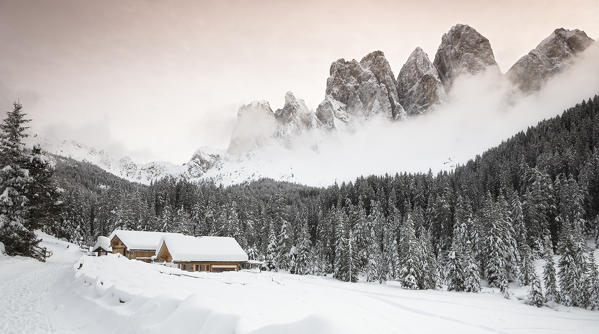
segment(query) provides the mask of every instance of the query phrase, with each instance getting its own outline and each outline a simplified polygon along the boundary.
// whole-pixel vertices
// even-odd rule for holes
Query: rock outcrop
[[[508,78],[515,85],[524,92],[530,92],[540,89],[547,79],[566,68],[571,62],[577,54],[583,51],[593,43],[593,39],[589,38],[585,32],[577,29],[573,30],[568,30],[561,28],[555,30],[552,34],[542,41],[537,47],[521,58],[512,66],[506,74]]]
[[[319,107],[317,113],[319,120],[328,127],[335,127],[335,121],[332,117],[344,122],[353,117],[369,117],[376,114],[383,114],[392,119],[400,118],[404,113],[403,108],[399,102],[396,79],[382,51],[376,51],[366,55],[359,63],[355,60],[348,61],[341,59],[334,62],[330,68],[330,76],[327,80],[326,97]]]
[[[319,124],[316,114],[309,109],[303,100],[297,99],[292,92],[287,92],[285,96],[285,103],[283,107],[275,112],[275,116],[279,124],[278,123],[277,135],[283,137],[298,134],[306,130],[316,128]]]
[[[437,70],[431,62],[425,52],[419,47],[412,52],[407,61],[400,70],[397,80],[398,87],[399,101],[404,108],[408,116],[423,113],[433,105],[439,103],[441,98],[444,94],[444,89],[439,77]]]
[[[478,74],[490,68],[498,70],[498,68],[489,40],[468,25],[459,24],[451,28],[449,32],[443,35],[441,43],[437,51],[433,64],[438,71],[441,82],[444,84],[446,91],[450,89],[455,79],[462,74]]]

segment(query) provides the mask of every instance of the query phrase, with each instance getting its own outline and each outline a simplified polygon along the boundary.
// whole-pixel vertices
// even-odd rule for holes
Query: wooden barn
[[[139,231],[115,230],[110,237],[110,246],[113,254],[120,254],[130,259],[135,259],[150,262],[156,254],[156,248],[160,243],[163,236],[170,235],[181,235],[174,233]]]
[[[240,269],[242,264],[248,261],[248,256],[233,237],[218,237],[210,236],[194,237],[193,236],[180,235],[164,235],[157,250],[156,260],[177,264],[180,269],[190,271],[220,272],[225,271],[236,271]]]
[[[92,248],[92,252],[97,254],[97,256],[107,255],[107,254],[112,252],[112,250],[110,246],[110,239],[107,237],[103,236],[99,236],[96,242]]]

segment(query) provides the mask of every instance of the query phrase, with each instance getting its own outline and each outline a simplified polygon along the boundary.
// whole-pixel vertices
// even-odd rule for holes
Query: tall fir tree
[[[411,214],[408,214],[407,218],[403,224],[400,236],[400,263],[399,278],[401,283],[405,288],[412,289],[418,289],[418,282],[417,278],[422,274],[420,272],[423,268],[422,262],[421,264],[418,256],[419,248],[416,238],[414,228],[414,223]]]
[[[559,302],[559,296],[557,288],[556,272],[555,265],[553,258],[553,253],[549,237],[546,238],[544,253],[544,257],[545,263],[543,272],[543,276],[545,289],[545,297],[547,302]]]
[[[41,215],[39,211],[41,204],[41,195],[33,184],[34,181],[28,167],[32,167],[29,163],[37,160],[30,160],[31,156],[26,150],[24,141],[27,136],[27,124],[30,120],[26,116],[20,104],[14,103],[13,110],[8,112],[6,117],[0,125],[0,242],[4,243],[6,254],[11,255],[20,255],[34,257],[40,260],[45,260],[47,251],[39,246],[40,241],[34,233],[34,229],[41,227],[42,221],[31,220]]]
[[[545,298],[544,298],[540,280],[539,279],[535,273],[533,272],[530,285],[531,285],[528,298],[528,303],[535,306],[539,307],[543,306],[545,302]]]

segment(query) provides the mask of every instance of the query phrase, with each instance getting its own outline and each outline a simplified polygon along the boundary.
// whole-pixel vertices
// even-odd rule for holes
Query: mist
[[[599,92],[599,47],[593,45],[578,57],[573,65],[565,71],[549,80],[540,92],[527,96],[519,95],[504,77],[492,71],[475,76],[461,76],[455,83],[445,102],[426,114],[394,123],[382,117],[351,123],[346,129],[333,131],[315,130],[289,140],[282,145],[280,141],[273,141],[243,155],[230,156],[226,158],[221,171],[211,171],[206,177],[214,177],[224,183],[239,182],[240,178],[269,177],[318,186],[328,185],[337,182],[350,181],[360,176],[390,174],[405,172],[420,172],[448,170],[471,159],[539,121],[559,115],[566,109]]]

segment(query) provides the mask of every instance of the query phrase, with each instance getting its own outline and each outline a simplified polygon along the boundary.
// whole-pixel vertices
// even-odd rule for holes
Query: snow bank
[[[437,333],[473,333],[490,332],[513,333],[544,333],[549,331],[564,333],[596,333],[599,326],[599,313],[573,308],[554,309],[531,307],[516,299],[507,300],[491,290],[478,294],[437,291],[414,291],[401,289],[393,284],[347,283],[327,278],[266,272],[190,273],[175,268],[129,260],[116,254],[100,257],[83,257],[73,266],[76,273],[75,286],[78,294],[93,302],[106,312],[105,319],[114,318],[114,321],[103,321],[106,333],[115,333],[124,330],[158,334],[167,330],[178,333]]]

